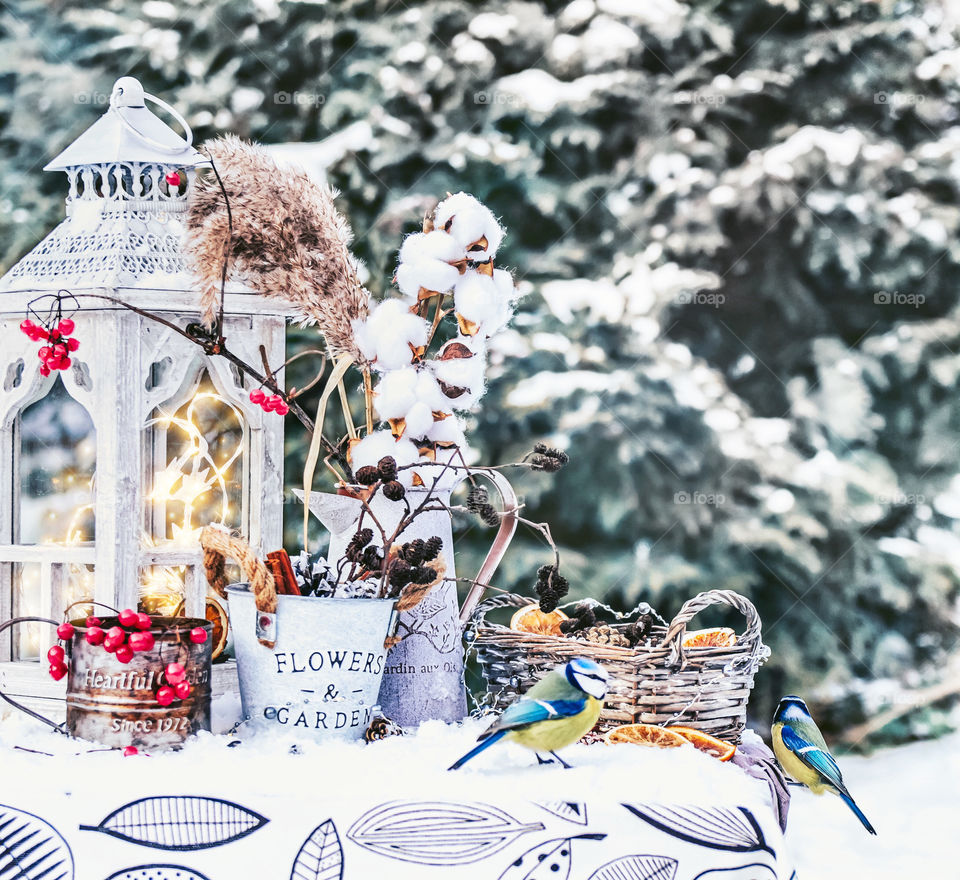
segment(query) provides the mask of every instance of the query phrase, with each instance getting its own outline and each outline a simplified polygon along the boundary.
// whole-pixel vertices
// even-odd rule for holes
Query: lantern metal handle
[[[181,114],[170,105],[161,99],[148,93],[144,92],[144,99],[149,100],[168,112],[181,125],[185,133],[183,147],[175,150],[168,145],[155,140],[139,131],[117,108],[114,101],[115,92],[111,96],[110,106],[120,120],[123,126],[145,143],[162,152],[172,155],[176,155],[184,152],[193,146],[193,133],[190,126]],[[118,91],[122,92],[122,88]]]
[[[20,711],[45,724],[65,735],[69,735],[65,729],[65,723],[59,725],[18,702],[3,692],[0,686],[0,699],[2,699]],[[0,633],[11,627],[21,624],[34,622],[47,623],[55,627],[59,626],[58,622],[51,619],[39,617],[17,617],[0,624]]]

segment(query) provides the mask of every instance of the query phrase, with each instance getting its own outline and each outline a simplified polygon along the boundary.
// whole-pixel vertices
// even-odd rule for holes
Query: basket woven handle
[[[661,643],[661,647],[670,645],[670,655],[668,661],[672,666],[683,662],[682,639],[686,631],[688,622],[701,611],[714,604],[726,604],[741,612],[746,619],[747,625],[743,634],[739,639],[740,643],[749,646],[752,659],[757,659],[762,646],[760,637],[761,627],[761,619],[754,605],[745,597],[733,591],[727,590],[714,590],[701,593],[686,602],[672,621]]]
[[[258,636],[260,643],[269,648],[275,647],[275,618],[277,607],[277,595],[274,579],[262,560],[257,555],[246,540],[239,535],[214,525],[206,525],[201,533],[200,540],[203,551],[203,563],[208,583],[221,597],[226,598],[226,580],[224,568],[228,557],[238,562],[253,591],[258,615]],[[270,620],[261,625],[260,616],[268,616]]]

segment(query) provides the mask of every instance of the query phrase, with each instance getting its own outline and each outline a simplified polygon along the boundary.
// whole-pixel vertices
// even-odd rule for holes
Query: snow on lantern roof
[[[186,122],[172,107],[144,92],[140,83],[130,76],[117,79],[107,112],[44,168],[67,172],[69,187],[66,203],[67,218],[0,279],[0,292],[43,292],[64,288],[74,291],[130,288],[193,291],[197,285],[185,263],[182,250],[188,187],[195,168],[208,160],[192,146],[192,132]],[[186,138],[179,135],[145,107],[148,99],[172,114],[185,130]]]

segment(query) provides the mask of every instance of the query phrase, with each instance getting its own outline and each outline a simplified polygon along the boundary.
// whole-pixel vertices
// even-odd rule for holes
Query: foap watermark
[[[926,496],[921,493],[907,493],[897,492],[889,494],[880,494],[876,496],[877,502],[882,505],[901,506],[917,506],[926,504]]]
[[[517,95],[495,91],[484,90],[473,93],[473,99],[474,103],[480,105],[490,105],[511,106],[520,104],[522,99]]]
[[[874,104],[884,104],[896,107],[914,106],[922,103],[926,100],[924,94],[909,92],[901,92],[880,92],[874,93]]]
[[[717,309],[723,306],[725,302],[725,295],[721,293],[700,291],[696,292],[682,292],[677,295],[676,302],[679,305],[689,305],[706,306]]]
[[[884,305],[905,306],[918,308],[925,303],[926,297],[922,294],[908,294],[897,291],[879,291],[874,293],[873,302],[877,305]]]
[[[674,503],[681,505],[698,505],[718,507],[723,505],[726,501],[725,495],[718,493],[708,493],[696,490],[689,491],[679,491],[674,494]]]
[[[721,94],[682,90],[674,93],[673,98],[674,103],[678,105],[721,105],[725,103],[726,97]]]
[[[275,104],[281,105],[304,106],[318,106],[325,103],[325,95],[321,93],[302,91],[297,91],[291,92],[282,91],[274,93],[273,98]]]
[[[78,92],[74,94],[74,102],[78,104],[96,106],[106,106],[110,103],[111,94],[105,92],[94,91],[90,92]]]

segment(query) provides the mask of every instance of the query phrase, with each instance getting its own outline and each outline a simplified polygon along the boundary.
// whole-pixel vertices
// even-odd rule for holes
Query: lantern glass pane
[[[96,460],[96,435],[91,417],[84,408],[68,394],[58,375],[46,395],[23,410],[20,416],[20,476],[17,544],[45,548],[42,562],[17,564],[11,567],[13,610],[15,616],[57,617],[71,602],[93,596],[93,566],[70,558],[71,554],[92,549],[95,532],[94,495]],[[31,624],[20,628],[15,637],[14,656],[23,659],[39,658],[49,645],[51,634],[47,625]]]
[[[241,529],[245,518],[243,485],[246,465],[246,431],[241,411],[218,392],[207,374],[203,374],[179,395],[153,411],[144,430],[145,483],[144,488],[144,543],[147,548],[195,550],[202,527],[211,522]],[[144,570],[142,590],[145,608],[167,611],[183,597],[184,567],[155,565]]]
[[[92,420],[82,405],[69,396],[58,376],[47,395],[24,409],[21,418],[19,544],[91,544],[95,537],[94,508],[94,479],[96,464],[96,436]]]

